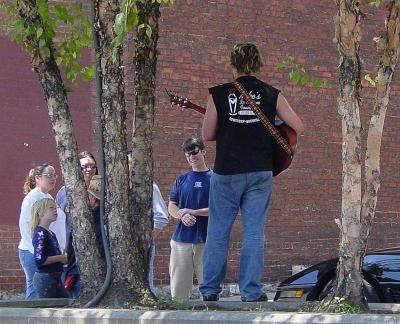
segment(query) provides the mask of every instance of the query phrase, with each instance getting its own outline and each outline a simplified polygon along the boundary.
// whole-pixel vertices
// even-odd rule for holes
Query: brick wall
[[[20,236],[19,232],[17,227],[8,225],[0,225],[0,290],[8,290],[21,289],[24,287],[25,279],[24,274],[21,268],[18,257],[17,249]]]
[[[264,281],[281,280],[290,273],[293,264],[308,265],[337,255],[339,229],[334,223],[334,218],[339,216],[341,205],[341,121],[337,111],[336,67],[338,60],[336,49],[332,41],[334,35],[333,18],[336,9],[333,2],[310,0],[280,1],[276,0],[230,1],[225,0],[205,1],[178,0],[174,5],[163,8],[160,29],[158,73],[157,85],[156,130],[155,136],[156,178],[165,196],[170,188],[175,175],[187,167],[179,147],[184,139],[192,135],[200,135],[202,117],[195,112],[170,108],[163,90],[167,88],[189,98],[199,105],[206,105],[208,87],[231,80],[232,74],[228,64],[227,55],[236,41],[254,41],[260,46],[265,63],[260,74],[261,78],[279,88],[303,119],[306,127],[306,133],[300,140],[296,158],[290,170],[285,174],[275,179],[273,196],[266,229],[267,248]],[[382,150],[382,170],[383,180],[379,197],[375,224],[371,234],[370,247],[375,248],[398,245],[400,241],[398,236],[400,207],[396,187],[400,184],[396,161],[399,156],[400,138],[396,129],[400,112],[396,103],[399,95],[399,83],[397,74],[393,81],[391,100],[386,120]],[[328,79],[333,86],[329,89],[291,86],[286,73],[276,68],[277,63],[289,54],[295,56],[310,72],[313,77]],[[375,74],[377,56],[372,45],[372,37],[380,34],[385,16],[384,7],[377,10],[367,7],[363,10],[368,14],[363,35],[362,49],[366,73]],[[238,260],[241,244],[241,228],[239,219],[232,232],[227,281],[236,281],[238,270]],[[168,243],[163,241],[159,244],[157,266],[157,277],[163,282],[168,279],[168,270],[164,263],[169,257]],[[362,111],[365,130],[372,106],[373,90],[366,84],[363,93],[364,97]],[[207,162],[212,166],[215,148],[213,144],[207,143]],[[365,148],[365,131],[363,136]]]
[[[182,142],[191,135],[200,135],[202,119],[197,113],[170,107],[163,88],[174,91],[201,105],[206,105],[208,87],[233,79],[226,56],[236,41],[254,41],[260,46],[265,62],[259,77],[280,89],[303,119],[306,127],[306,133],[301,139],[293,166],[287,173],[275,179],[272,200],[266,228],[266,265],[263,281],[279,280],[290,274],[292,265],[308,265],[336,255],[338,246],[338,230],[333,220],[340,215],[341,201],[341,121],[337,111],[336,67],[338,61],[335,45],[331,42],[334,35],[333,22],[334,2],[313,0],[250,0],[246,1],[228,0],[177,0],[174,5],[163,7],[160,28],[154,140],[155,176],[165,200],[176,175],[186,170],[188,166],[180,149]],[[8,80],[9,88],[6,92],[1,90],[0,110],[5,109],[4,100],[21,110],[5,111],[9,119],[0,118],[1,126],[8,126],[6,134],[0,126],[0,132],[10,140],[0,143],[0,172],[4,179],[10,179],[10,169],[3,167],[12,163],[11,179],[6,185],[10,192],[3,190],[1,220],[10,231],[16,231],[18,208],[22,198],[19,188],[28,165],[43,157],[55,162],[54,141],[42,125],[44,135],[39,136],[25,123],[20,127],[18,116],[22,113],[36,122],[47,123],[42,93],[24,55],[4,39],[0,37],[0,55],[3,61],[8,54],[12,59],[13,68],[0,71],[0,81]],[[400,207],[397,189],[400,183],[397,161],[400,157],[400,136],[398,131],[400,83],[396,73],[392,86],[391,103],[386,117],[381,162],[383,180],[379,197],[375,222],[371,235],[370,249],[400,245],[399,222]],[[330,89],[291,86],[286,73],[276,68],[276,64],[289,54],[294,55],[310,72],[313,77],[326,78],[333,84]],[[383,6],[379,9],[365,8],[368,19],[364,21],[362,52],[366,73],[375,74],[377,56],[372,45],[372,37],[379,35],[382,29],[385,12]],[[71,105],[74,112],[74,124],[78,131],[78,141],[81,148],[89,148],[92,135],[90,113],[81,102],[88,103],[88,90],[75,93]],[[173,219],[157,242],[156,284],[168,284],[169,239],[175,226]],[[239,218],[232,234],[227,283],[236,281],[241,243],[241,227]],[[361,112],[365,129],[372,110],[373,89],[366,84],[363,93],[363,104]],[[128,40],[126,47],[126,87],[128,96],[132,96],[133,72],[130,60],[134,42]],[[40,142],[35,146],[37,150],[21,156],[23,139],[22,134]],[[6,269],[13,269],[3,256],[6,252],[0,248],[0,279]],[[207,143],[207,163],[212,166],[215,149],[214,144]],[[5,243],[13,247],[17,239],[13,236],[5,239]],[[44,143],[51,148],[46,151],[39,139],[47,135]],[[26,102],[28,94],[36,104],[32,107]],[[132,109],[132,98],[128,97],[128,108]],[[363,147],[365,147],[365,130],[363,136]],[[2,285],[0,280],[0,289],[8,288]],[[15,77],[25,71],[21,78]],[[131,119],[127,127],[131,130]],[[21,92],[22,85],[27,89]]]

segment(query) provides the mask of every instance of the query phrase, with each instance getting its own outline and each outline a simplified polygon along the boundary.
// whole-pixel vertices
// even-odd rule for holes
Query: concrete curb
[[[0,307],[23,308],[49,308],[62,307],[71,306],[75,300],[67,298],[38,298],[40,299],[22,300],[0,300]]]
[[[199,312],[193,311],[154,311],[132,310],[88,309],[46,309],[2,308],[0,311],[0,322],[8,324],[72,324],[154,324],[200,324],[213,323],[224,324],[247,323],[335,323],[348,324],[383,323],[388,324],[400,322],[400,315],[384,315],[372,314],[360,315],[338,314],[302,313],[254,312],[220,311],[216,312],[204,311]]]

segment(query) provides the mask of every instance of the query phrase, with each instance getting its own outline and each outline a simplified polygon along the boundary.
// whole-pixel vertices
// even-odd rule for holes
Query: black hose
[[[100,158],[99,160],[100,164],[99,167],[101,178],[100,216],[101,234],[104,248],[106,265],[106,276],[101,288],[93,298],[84,305],[85,308],[89,308],[97,305],[104,296],[110,285],[112,278],[112,269],[111,256],[108,241],[105,230],[104,221],[104,216],[105,206],[104,202],[105,198],[105,162],[104,153],[103,136],[102,111],[101,96],[102,82],[100,73],[101,71],[101,67],[99,58],[97,54],[100,48],[95,26],[95,8],[94,1],[91,1],[91,15],[92,25],[94,29],[93,35],[94,36],[96,71],[95,75],[96,95],[96,120],[98,127],[98,149]]]

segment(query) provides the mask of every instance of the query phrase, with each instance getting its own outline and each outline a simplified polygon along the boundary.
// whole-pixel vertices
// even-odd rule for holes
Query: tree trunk
[[[113,269],[112,273],[113,277],[112,285],[103,303],[114,307],[129,307],[141,302],[144,296],[149,295],[143,264],[146,260],[146,256],[137,245],[136,236],[142,235],[133,226],[132,214],[133,208],[130,203],[129,176],[126,137],[126,115],[124,94],[123,71],[121,55],[122,51],[119,47],[114,61],[112,57],[112,49],[110,45],[115,36],[113,29],[115,18],[119,11],[119,0],[95,0],[95,10],[96,32],[99,42],[102,85],[101,94],[104,147],[106,181],[106,197],[105,202],[111,254]]]
[[[65,89],[58,67],[54,59],[53,50],[52,46],[49,45],[50,57],[46,58],[44,54],[39,51],[39,47],[37,47],[37,52],[32,58],[32,64],[34,69],[38,76],[44,92],[47,104],[48,112],[52,125],[58,153],[67,193],[69,204],[71,208],[71,214],[74,230],[74,243],[77,260],[79,260],[79,264],[81,273],[81,279],[84,285],[80,298],[80,302],[85,302],[94,296],[101,285],[101,272],[102,266],[100,262],[100,256],[97,250],[93,218],[89,206],[87,190],[83,178],[77,152],[77,144],[74,136],[72,122]],[[25,7],[20,10],[20,15],[26,22],[40,24],[40,19],[36,12],[36,2],[28,1],[23,1]],[[33,39],[31,44],[36,45]]]
[[[139,24],[145,23],[151,27],[152,32],[151,37],[146,36],[145,28],[138,29],[135,41],[135,85],[134,89],[135,99],[135,107],[133,120],[131,181],[133,209],[133,215],[136,237],[137,246],[140,253],[146,261],[136,260],[136,269],[140,269],[140,275],[144,283],[146,279],[148,269],[148,253],[152,240],[153,219],[152,210],[153,156],[152,142],[153,138],[155,86],[157,57],[158,25],[158,20],[160,16],[159,3],[145,3],[137,2],[138,10]]]
[[[361,201],[361,157],[360,132],[361,124],[359,114],[359,95],[361,87],[359,50],[360,30],[359,24],[360,20],[359,1],[336,0],[339,9],[339,13],[335,21],[336,27],[336,38],[340,55],[339,74],[340,91],[339,104],[339,112],[342,116],[343,136],[343,153],[342,220],[338,222],[341,232],[341,238],[335,290],[325,299],[321,308],[334,310],[335,304],[330,303],[334,297],[343,297],[346,302],[356,305],[365,310],[368,306],[363,294],[361,270],[362,262],[365,253],[375,211],[380,183],[380,149],[384,122],[389,99],[390,85],[398,57],[399,37],[400,28],[399,9],[400,5],[394,0],[389,2],[387,7],[389,12],[386,24],[385,34],[377,40],[377,49],[380,56],[375,102],[368,133],[365,166],[365,187],[364,194]]]
[[[380,59],[378,71],[378,80],[376,84],[376,93],[373,113],[370,122],[367,141],[365,168],[365,189],[362,202],[361,218],[362,222],[360,242],[361,246],[362,255],[364,255],[366,250],[368,240],[376,208],[377,198],[381,180],[380,171],[380,152],[383,129],[387,107],[389,102],[390,86],[392,78],[398,59],[400,23],[399,12],[400,5],[397,1],[391,0],[388,5],[389,14],[387,20],[385,33],[376,43]]]
[[[345,302],[355,305],[359,305],[363,310],[368,308],[363,295],[362,286],[361,266],[362,258],[359,245],[360,229],[361,191],[361,150],[360,135],[361,123],[359,110],[361,83],[361,64],[359,56],[359,42],[361,37],[360,22],[361,17],[358,1],[350,0],[335,0],[338,7],[338,13],[335,19],[335,31],[338,51],[340,56],[339,63],[339,96],[338,101],[339,113],[342,117],[342,133],[343,137],[342,154],[343,171],[342,182],[342,202],[341,221],[338,221],[340,233],[339,262],[337,268],[337,278],[334,292],[328,296],[324,303],[328,308],[335,304],[330,304],[333,297],[343,297]]]

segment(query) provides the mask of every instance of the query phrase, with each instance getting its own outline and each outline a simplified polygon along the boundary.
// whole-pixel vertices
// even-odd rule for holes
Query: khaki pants
[[[204,243],[199,243],[195,244],[189,243],[184,243],[171,240],[170,242],[171,250],[169,270],[170,278],[171,296],[175,299],[179,299],[185,301],[190,298],[193,284],[193,273],[196,273],[197,282],[200,284],[203,280],[203,264],[202,260],[203,256]]]

